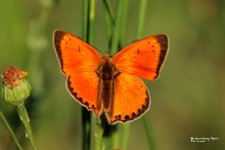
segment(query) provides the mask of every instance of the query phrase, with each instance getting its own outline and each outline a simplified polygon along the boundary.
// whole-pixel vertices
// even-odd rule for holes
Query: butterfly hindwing
[[[140,79],[136,76],[124,73],[121,73],[115,78],[114,83],[114,98],[112,107],[110,112],[106,115],[108,119],[108,121],[112,124],[119,122],[117,121],[124,122],[131,121],[138,118],[145,112],[148,110],[150,103],[150,95],[148,90],[146,86],[141,79]]]
[[[120,71],[125,73],[137,75],[140,77],[150,80],[153,80],[157,78],[159,74],[160,70],[165,59],[168,51],[168,38],[167,36],[163,34],[158,34],[160,35],[151,36],[133,43],[126,47],[116,54],[113,60]]]
[[[89,109],[93,109],[97,115],[99,112],[99,110],[95,108],[97,108],[97,99],[98,81],[99,79],[95,71],[98,67],[99,62],[100,64],[101,58],[99,54],[98,54],[94,48],[80,39],[66,32],[58,30],[57,29],[54,33],[54,46],[60,63],[61,69],[66,76],[68,77],[67,81],[67,85],[68,89],[72,96],[76,98],[81,104],[85,106]]]

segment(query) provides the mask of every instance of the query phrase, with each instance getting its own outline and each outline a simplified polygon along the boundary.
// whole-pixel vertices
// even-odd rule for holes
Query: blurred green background
[[[151,108],[145,116],[150,120],[158,150],[197,150],[202,149],[206,150],[217,149],[225,149],[225,85],[225,0],[153,0],[148,1],[147,12],[144,27],[143,37],[160,33],[165,33],[169,35],[170,41],[170,51],[159,79],[149,84],[152,100]],[[66,77],[61,74],[52,43],[52,34],[54,29],[62,29],[81,37],[82,35],[82,1],[76,0],[59,0],[55,3],[50,0],[31,1],[29,0],[2,0],[0,3],[0,70],[7,66],[17,66],[29,72],[29,80],[32,85],[32,95],[28,103],[31,117],[31,121],[38,147],[42,150],[54,149],[57,150],[64,149],[68,150],[77,149],[81,149],[81,128],[80,105],[71,98],[65,87],[65,83]],[[94,47],[104,52],[108,49],[104,6],[102,1],[96,1],[96,14]],[[128,150],[144,149],[148,149],[148,145],[144,128],[141,119],[131,123]],[[125,45],[135,39],[138,17],[139,0],[130,0],[129,4],[125,35],[123,41]],[[24,137],[24,130],[19,124],[19,120],[15,111],[15,107],[5,102],[0,98],[0,109],[5,115],[19,138]],[[9,133],[1,119],[0,124],[0,149],[16,149]],[[211,141],[203,143],[195,143],[191,142],[191,137],[216,137],[221,139],[215,141]],[[116,13],[117,7],[117,1],[112,2],[113,9]],[[26,149],[30,149],[29,143]]]

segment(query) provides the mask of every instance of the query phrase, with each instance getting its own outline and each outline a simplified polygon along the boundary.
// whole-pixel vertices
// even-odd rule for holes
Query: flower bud
[[[24,102],[27,97],[29,97],[31,89],[31,87],[28,81],[23,78],[26,76],[27,76],[27,72],[21,71],[19,68],[15,67],[9,67],[5,69],[3,74],[1,75],[3,79],[2,95],[3,99],[6,101],[11,103],[15,105],[18,105]]]

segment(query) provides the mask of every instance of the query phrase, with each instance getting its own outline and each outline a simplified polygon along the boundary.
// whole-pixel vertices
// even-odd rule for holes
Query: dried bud
[[[3,97],[6,101],[16,105],[23,103],[28,96],[29,98],[31,87],[28,81],[24,79],[25,75],[26,77],[28,73],[24,71],[22,71],[17,67],[7,67],[9,68],[5,68],[3,73],[1,76],[3,79],[2,95]]]

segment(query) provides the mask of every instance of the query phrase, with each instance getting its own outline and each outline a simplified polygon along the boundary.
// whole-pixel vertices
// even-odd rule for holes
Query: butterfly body
[[[78,102],[89,110],[93,110],[96,116],[100,116],[104,112],[109,124],[114,124],[120,122],[125,122],[134,120],[140,117],[149,109],[150,103],[150,94],[147,87],[139,77],[149,80],[154,80],[159,76],[160,70],[168,52],[168,39],[166,35],[162,34],[151,36],[133,43],[119,51],[114,57],[110,57],[107,53],[102,58],[94,48],[80,39],[67,32],[56,30],[54,33],[54,45],[62,72],[67,76],[67,80],[66,84],[69,92]]]
[[[98,105],[98,109],[100,110],[104,109],[102,110],[107,114],[111,114],[113,108],[114,94],[114,85],[115,79],[120,73],[120,72],[116,67],[114,62],[113,62],[111,57],[107,54],[106,55],[102,57],[102,62],[100,63],[96,72],[99,78],[98,89],[97,101]]]

